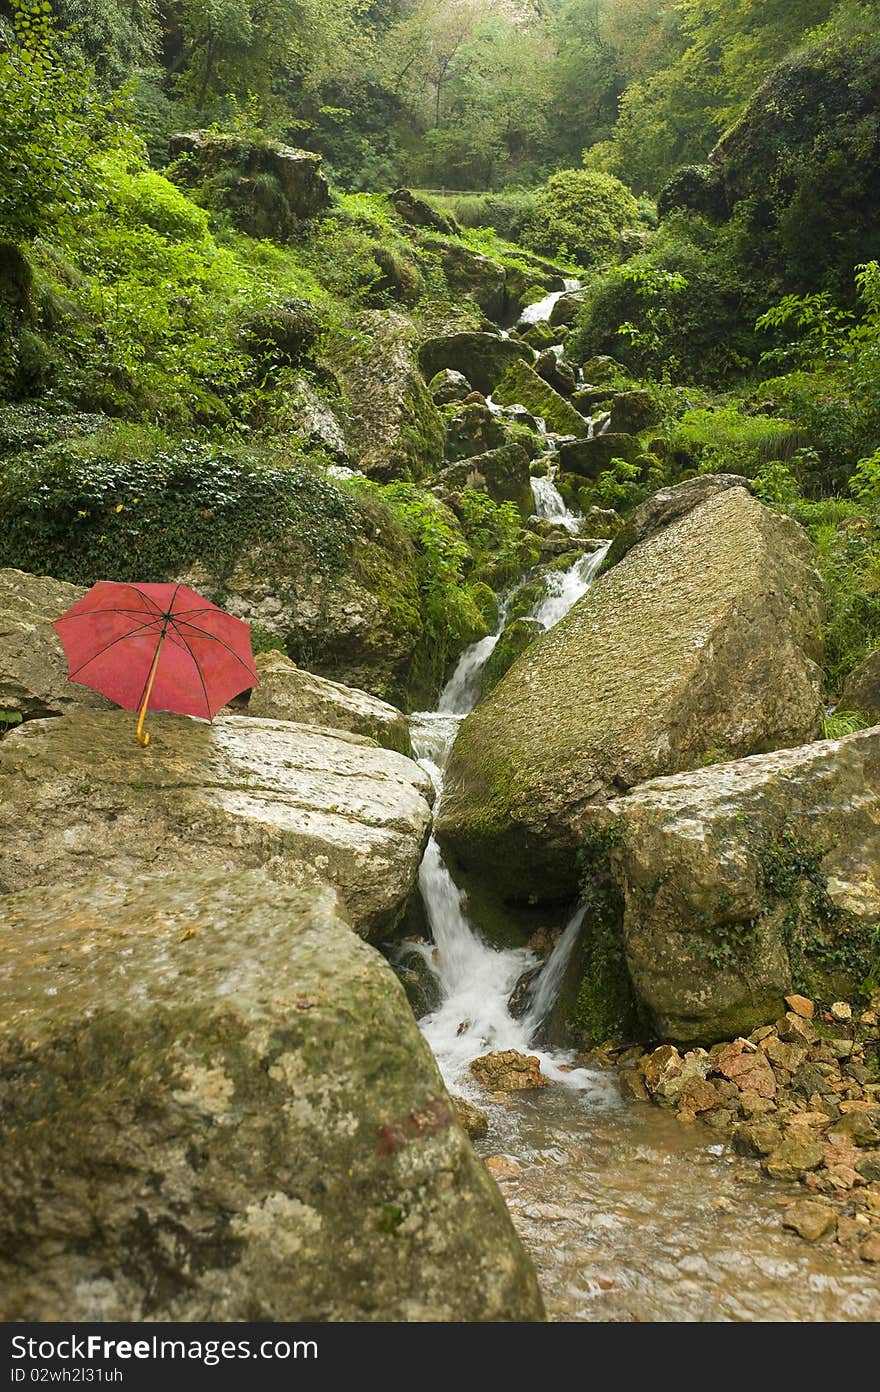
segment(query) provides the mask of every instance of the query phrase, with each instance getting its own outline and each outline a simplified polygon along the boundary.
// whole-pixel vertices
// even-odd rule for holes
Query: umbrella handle
[[[151,737],[149,733],[144,731],[143,727],[150,697],[158,666],[164,635],[164,631],[159,639],[148,678],[146,689],[137,724],[136,737],[139,744],[144,748],[150,743]]]

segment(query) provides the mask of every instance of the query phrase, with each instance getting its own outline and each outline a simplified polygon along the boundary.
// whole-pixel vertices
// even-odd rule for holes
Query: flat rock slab
[[[330,890],[292,890],[262,874],[209,869],[179,875],[99,880],[14,894],[0,904],[0,1098],[5,1124],[0,1146],[0,1318],[5,1320],[360,1321],[534,1320],[543,1317],[536,1281],[501,1198],[456,1120],[436,1066],[390,967],[349,929]]]
[[[381,937],[394,925],[414,887],[431,820],[432,787],[426,774],[411,760],[354,734],[241,716],[220,717],[213,725],[173,715],[150,715],[151,745],[143,751],[134,739],[133,717],[126,712],[80,712],[62,720],[29,721],[0,742],[0,892],[12,892],[33,885],[53,885],[100,873],[125,877],[146,869],[176,866],[183,872],[211,863],[231,871],[265,866],[281,882],[299,884],[331,883],[338,888],[355,929],[365,937]]]
[[[870,970],[871,936],[880,918],[880,731],[879,727],[836,741],[822,741],[648,782],[608,804],[606,814],[615,831],[610,861],[624,894],[623,939],[631,978],[659,1036],[683,1041],[730,1038],[785,1012],[786,996],[805,1010],[813,1003],[791,994],[795,981],[805,979],[826,998],[843,983],[838,974],[855,971],[854,988]],[[784,1066],[798,1066],[797,1045],[790,1045]],[[810,1023],[793,1013],[787,1017],[808,1034]],[[859,968],[859,943],[867,950],[866,966]]]

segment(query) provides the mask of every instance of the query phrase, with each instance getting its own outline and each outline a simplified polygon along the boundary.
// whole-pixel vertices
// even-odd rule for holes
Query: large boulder
[[[863,713],[873,718],[880,719],[880,648],[869,655],[847,678],[842,692],[839,707],[842,711]]]
[[[444,453],[447,461],[453,463],[497,448],[505,443],[507,436],[504,420],[482,400],[466,401],[447,417]]]
[[[417,196],[409,188],[399,187],[390,196],[390,201],[400,220],[412,227],[420,228],[448,235],[458,235],[460,228],[455,219],[442,213],[425,200]]]
[[[714,495],[732,488],[750,488],[749,480],[741,476],[729,474],[707,474],[696,476],[673,486],[659,490],[637,506],[627,518],[622,529],[616,535],[605,561],[606,568],[617,563],[638,543],[656,534],[678,518],[685,515]]]
[[[506,281],[505,268],[499,262],[470,248],[466,243],[458,241],[440,241],[431,240],[429,250],[438,257],[449,289],[454,296],[463,296],[474,301],[491,321],[500,322],[504,315],[506,300]]]
[[[445,367],[462,373],[475,389],[489,395],[512,363],[522,360],[531,361],[533,354],[529,346],[500,335],[478,331],[461,331],[428,338],[419,348],[419,363],[426,378],[431,379]]]
[[[246,708],[246,714],[263,719],[282,720],[329,729],[341,729],[373,739],[381,746],[408,755],[412,753],[408,721],[399,709],[363,691],[331,681],[299,668],[284,654],[275,649],[256,655],[255,663],[261,682],[250,694]]]
[[[491,880],[506,897],[516,900],[567,898],[577,890],[577,852],[597,808],[621,791],[654,776],[810,740],[817,732],[820,711],[822,594],[811,545],[801,527],[764,507],[742,489],[719,494],[637,547],[593,586],[560,623],[533,643],[462,726],[449,760],[438,830],[444,844],[464,866]]]
[[[417,480],[440,465],[443,455],[444,432],[442,419],[419,372],[415,348],[415,331],[410,320],[395,310],[366,311],[356,322],[356,333],[334,361],[347,401],[350,419],[349,440],[362,472],[381,481],[400,478]]]
[[[547,382],[525,361],[516,360],[495,387],[493,398],[499,405],[522,405],[535,417],[543,419],[548,430],[558,434],[578,436],[586,436],[588,429],[587,422],[561,394]]]
[[[525,449],[519,444],[511,443],[450,465],[437,474],[430,483],[447,493],[464,489],[474,489],[486,493],[496,502],[512,501],[518,504],[524,516],[528,517],[532,510],[533,502],[530,484],[530,459]]]
[[[784,999],[794,988],[830,1001],[858,986],[875,965],[877,924],[880,920],[880,727],[837,741],[823,741],[648,782],[607,805],[609,860],[623,892],[623,940],[631,981],[658,1037],[687,1042],[733,1038],[785,1012]]]
[[[297,573],[282,573],[274,555],[267,558],[260,546],[251,547],[221,576],[200,561],[176,577],[208,597],[220,592],[224,609],[284,643],[293,660],[313,671],[395,701],[406,701],[412,676],[412,662],[423,633],[415,558],[410,543],[377,509],[362,513],[350,564],[327,575],[306,551]]]
[[[80,707],[111,709],[110,701],[85,687],[68,681],[68,664],[52,622],[84,595],[84,588],[43,576],[36,576],[14,569],[1,569],[0,574],[0,709],[19,713],[24,720],[37,716],[58,715]]]
[[[129,713],[82,711],[60,720],[30,721],[0,741],[0,818],[5,829],[0,848],[0,893],[12,893],[27,886],[61,884],[95,874],[115,874],[121,881],[139,870],[175,865],[184,876],[199,866],[216,864],[230,873],[262,866],[283,882],[309,885],[323,880],[337,887],[359,934],[380,939],[394,927],[412,891],[431,821],[432,784],[418,764],[359,735],[243,716],[221,717],[211,724],[171,715],[150,715],[151,744],[144,751],[134,739],[133,718]]]
[[[170,173],[177,181],[187,185],[202,185],[210,199],[229,213],[239,228],[250,236],[286,240],[295,233],[300,224],[327,210],[331,204],[329,186],[321,170],[321,156],[273,141],[254,141],[241,137],[212,133],[201,130],[173,135],[168,143],[171,156],[175,162]]]
[[[536,1280],[497,1189],[459,1126],[439,1074],[391,969],[350,931],[329,890],[296,890],[256,873],[191,868],[184,877],[169,869],[162,875],[29,890],[0,905],[4,947],[0,1041],[0,1092],[4,1117],[0,1195],[0,1318],[9,1321],[484,1321],[542,1319]]]

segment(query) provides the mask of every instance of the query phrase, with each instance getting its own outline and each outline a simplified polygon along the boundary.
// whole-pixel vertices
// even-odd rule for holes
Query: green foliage
[[[535,197],[534,211],[521,233],[524,244],[545,255],[563,256],[581,265],[603,264],[619,253],[621,232],[639,221],[639,208],[635,199],[626,187],[611,175],[584,169],[570,169],[553,174]]]
[[[827,739],[838,739],[846,737],[868,727],[868,721],[866,717],[857,712],[835,711],[832,715],[826,716],[823,720],[823,737]]]
[[[422,659],[428,666],[435,688],[441,684],[451,663],[466,645],[486,635],[491,629],[487,622],[484,586],[467,582],[466,574],[472,563],[471,553],[454,515],[439,501],[413,484],[399,481],[384,485],[362,478],[347,479],[344,487],[356,497],[370,499],[384,507],[399,527],[412,541],[415,550],[424,634]]]
[[[640,467],[619,458],[611,460],[611,468],[600,473],[591,490],[591,497],[596,505],[620,512],[629,511],[646,497],[654,489],[642,481]],[[653,480],[657,487],[661,486],[660,482]]]
[[[619,826],[611,825],[586,834],[578,854],[580,897],[586,912],[580,948],[582,975],[569,1025],[577,1044],[592,1045],[634,1038],[641,1023],[627,967],[622,934],[623,896],[611,865],[611,857],[620,835]]]
[[[457,506],[461,519],[462,531],[468,545],[473,568],[478,574],[490,562],[492,578],[497,586],[512,583],[520,574],[522,567],[521,543],[522,525],[519,510],[514,502],[496,503],[486,494],[476,489],[464,489]]]
[[[23,241],[49,231],[72,227],[83,214],[95,210],[100,189],[93,160],[97,146],[116,137],[113,107],[96,94],[87,67],[80,62],[66,63],[60,55],[48,0],[12,0],[13,26],[10,44],[0,45],[0,236]]]
[[[98,579],[158,581],[169,579],[200,560],[222,584],[246,549],[259,545],[262,568],[292,581],[303,568],[331,574],[346,567],[357,532],[358,512],[353,500],[336,485],[299,459],[276,464],[191,440],[144,457],[105,448],[101,436],[42,446],[5,464],[0,484],[0,564],[89,585]]]
[[[729,401],[712,408],[695,408],[685,412],[671,432],[670,445],[673,451],[679,452],[702,472],[731,472],[751,477],[760,475],[760,485],[765,494],[774,487],[784,487],[785,479],[779,468],[787,471],[801,442],[800,433],[792,421],[761,415],[748,415],[738,401]]]

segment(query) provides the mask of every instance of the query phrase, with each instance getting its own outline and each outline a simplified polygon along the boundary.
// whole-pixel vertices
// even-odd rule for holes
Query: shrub
[[[524,226],[521,235],[525,245],[545,255],[566,257],[582,265],[602,264],[612,259],[619,249],[621,234],[625,228],[637,224],[640,218],[639,204],[629,190],[612,175],[595,170],[562,170],[551,177],[535,197],[534,211]]]

